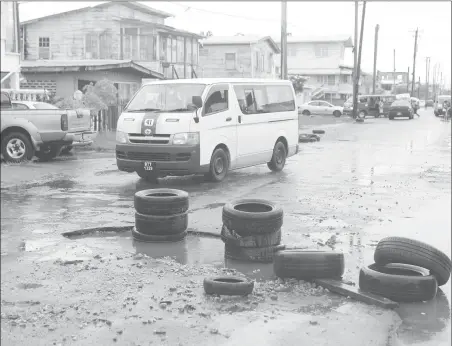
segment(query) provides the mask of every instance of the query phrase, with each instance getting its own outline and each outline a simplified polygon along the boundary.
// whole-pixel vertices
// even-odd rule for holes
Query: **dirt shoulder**
[[[209,266],[198,267],[181,265],[170,259],[154,259],[138,254],[126,254],[118,255],[91,249],[80,250],[84,255],[63,260],[41,256],[41,262],[30,253],[18,258],[7,255],[2,257],[1,280],[2,298],[1,305],[2,345],[112,345],[267,345],[298,344],[301,339],[305,345],[326,345],[334,339],[336,345],[387,345],[388,337],[399,323],[399,319],[394,312],[359,304],[331,294],[308,283],[276,280],[256,283],[254,293],[248,297],[214,297],[204,295],[202,280],[207,276],[236,274],[233,270],[216,268]],[[63,243],[56,253],[61,253],[70,247],[69,243]]]

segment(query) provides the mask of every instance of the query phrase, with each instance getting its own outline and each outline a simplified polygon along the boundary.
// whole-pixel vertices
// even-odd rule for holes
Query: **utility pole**
[[[415,94],[414,93],[415,75],[416,58],[417,50],[418,28],[417,27],[415,34],[414,50],[413,63],[413,73],[412,82],[411,95]]]
[[[357,96],[358,92],[357,83],[357,65],[358,43],[358,27],[359,5],[358,1],[355,1],[355,17],[354,38],[354,62],[353,83],[353,118],[355,118],[358,107],[357,102]]]
[[[407,93],[409,93],[409,89],[410,81],[409,83],[410,73],[410,68],[408,65],[408,69],[407,82]]]
[[[281,5],[281,79],[286,80],[284,79],[288,79],[288,75],[287,62],[287,2],[286,0],[282,0]]]
[[[396,51],[394,48],[393,53],[393,92],[395,95],[396,91],[395,87],[396,71]]]
[[[373,76],[373,94],[377,93],[376,92],[376,72],[377,58],[378,40],[379,24],[377,24],[375,28],[374,50],[374,57]]]
[[[427,57],[425,58],[426,62],[426,69],[425,84],[426,92],[425,97],[425,101],[427,102],[429,94],[428,83],[428,79],[429,67],[430,57]]]
[[[417,92],[418,96],[417,98],[419,99],[420,98],[420,94],[421,82],[420,75],[418,78],[418,94]]]
[[[363,10],[362,14],[361,23],[359,43],[359,48],[357,64],[357,69],[356,67],[357,72],[355,84],[356,91],[355,95],[354,106],[354,114],[356,118],[357,116],[357,93],[359,85],[360,73],[360,69],[362,53],[363,40],[364,28],[365,17],[366,7],[366,1],[364,1],[363,4]]]

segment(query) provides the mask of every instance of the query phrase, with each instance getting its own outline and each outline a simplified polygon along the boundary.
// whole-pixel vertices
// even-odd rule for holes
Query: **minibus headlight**
[[[197,132],[193,132],[189,133],[179,133],[174,135],[173,137],[172,144],[177,145],[195,145],[199,144],[199,133]]]
[[[120,131],[116,131],[116,139],[117,143],[123,144],[127,143],[127,134],[124,132]]]

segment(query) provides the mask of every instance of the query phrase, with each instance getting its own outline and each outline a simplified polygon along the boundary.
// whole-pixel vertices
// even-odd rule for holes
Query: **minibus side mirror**
[[[196,123],[199,123],[199,118],[198,111],[201,107],[202,108],[203,103],[202,102],[202,98],[199,96],[192,96],[192,105],[189,105],[193,107],[195,111],[195,115],[194,119]]]

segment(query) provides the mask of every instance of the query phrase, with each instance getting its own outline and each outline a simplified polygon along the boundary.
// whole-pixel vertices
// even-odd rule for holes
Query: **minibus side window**
[[[273,85],[265,87],[267,90],[268,104],[264,105],[267,112],[280,112],[295,111],[295,102],[291,88],[288,86],[284,86]]]
[[[206,100],[204,108],[204,116],[205,116],[225,111],[229,109],[228,104],[229,106],[229,99],[228,95],[229,87],[228,85],[220,85],[214,87],[210,90],[209,95]]]

